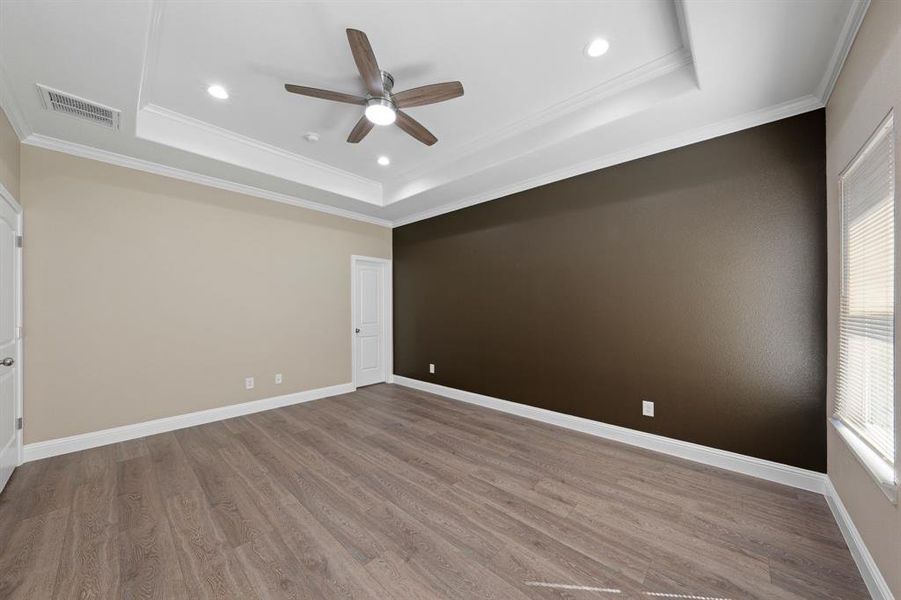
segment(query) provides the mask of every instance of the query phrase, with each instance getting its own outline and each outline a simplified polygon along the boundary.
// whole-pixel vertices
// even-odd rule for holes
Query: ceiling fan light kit
[[[389,98],[382,97],[380,98],[372,98],[368,100],[364,114],[373,124],[381,126],[389,125],[394,123],[396,119],[396,108],[394,102]]]
[[[364,113],[347,138],[347,143],[359,143],[375,125],[384,126],[395,124],[402,130],[422,143],[430,146],[437,142],[437,138],[421,124],[400,109],[443,102],[463,95],[463,85],[458,81],[427,85],[393,94],[394,80],[391,74],[380,69],[366,34],[359,30],[347,29],[346,33],[356,65],[368,92],[366,97],[285,83],[285,91],[310,97],[351,104],[365,106]]]

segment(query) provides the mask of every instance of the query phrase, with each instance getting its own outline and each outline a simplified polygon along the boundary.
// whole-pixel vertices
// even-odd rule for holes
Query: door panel
[[[16,246],[16,238],[18,231],[18,216],[4,200],[0,199],[0,361],[7,359],[18,361],[17,321],[18,317],[18,252]],[[17,464],[18,450],[16,430],[18,377],[19,366],[15,362],[8,366],[0,364],[0,491],[3,487]]]
[[[379,340],[377,336],[360,339],[360,365],[363,370],[370,370],[379,368]]]
[[[379,314],[379,280],[380,276],[379,269],[365,267],[361,267],[360,278],[360,306],[361,324],[366,325],[378,325]]]
[[[384,303],[386,269],[383,263],[358,259],[353,261],[355,288],[354,326],[355,330],[354,342],[355,346],[355,382],[358,387],[386,381],[386,362],[383,350],[386,332],[385,301]]]

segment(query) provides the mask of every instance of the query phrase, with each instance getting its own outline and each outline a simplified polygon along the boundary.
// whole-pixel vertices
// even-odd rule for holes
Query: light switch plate
[[[642,415],[649,417],[654,417],[654,401],[642,401]]]
[[[434,374],[436,372],[435,365],[431,363],[429,365],[429,372],[430,374]]]

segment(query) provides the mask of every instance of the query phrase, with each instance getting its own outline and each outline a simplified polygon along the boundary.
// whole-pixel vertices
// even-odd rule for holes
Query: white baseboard
[[[717,449],[553,411],[400,376],[395,374],[394,379],[396,384],[540,421],[604,438],[759,478],[818,493],[825,494],[827,478],[825,474],[727,451]]]
[[[355,389],[352,383],[346,383],[268,398],[163,418],[50,440],[24,445],[24,462],[32,461],[156,434],[287,406],[351,392]]]
[[[873,600],[895,600],[892,593],[845,507],[831,481],[827,479],[825,497],[854,560]]]
[[[834,487],[826,475],[765,460],[543,409],[401,376],[393,375],[388,378],[388,382],[432,393],[453,399],[536,420],[612,440],[810,491],[824,495],[873,600],[895,600],[893,595]],[[25,445],[24,462],[36,460],[249,414],[352,392],[354,388],[352,382],[159,419]]]
[[[449,398],[548,423],[604,438],[748,475],[824,495],[853,558],[871,595],[874,600],[894,600],[894,597],[830,480],[825,474],[639,431],[552,411],[397,375],[393,375],[394,382],[400,385],[436,394]]]

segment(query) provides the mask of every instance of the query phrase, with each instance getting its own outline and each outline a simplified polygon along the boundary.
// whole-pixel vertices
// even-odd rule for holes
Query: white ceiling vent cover
[[[69,94],[38,84],[38,89],[45,109],[89,121],[110,129],[119,130],[120,111],[116,109]]]

